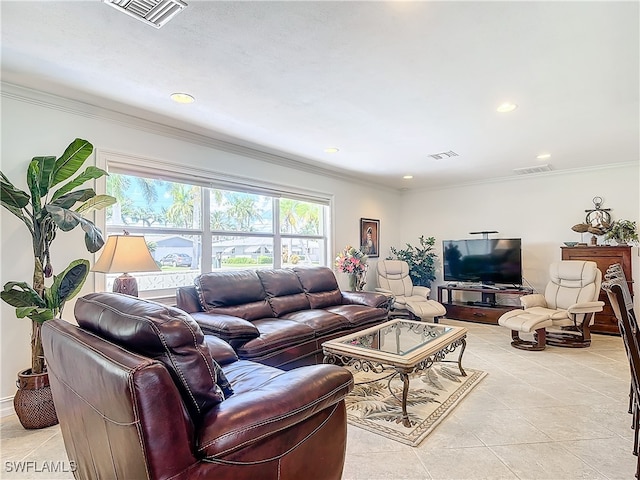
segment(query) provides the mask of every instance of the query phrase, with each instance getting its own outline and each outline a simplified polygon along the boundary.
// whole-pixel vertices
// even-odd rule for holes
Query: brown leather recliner
[[[204,335],[192,318],[182,310],[115,293],[98,293],[79,298],[74,311],[79,327],[57,318],[46,322],[42,330],[43,342],[53,396],[69,460],[76,465],[75,477],[81,479],[302,479],[339,479],[342,473],[346,446],[346,417],[344,397],[354,385],[352,375],[346,369],[331,365],[315,365],[286,371],[238,358],[230,346],[216,337]]]

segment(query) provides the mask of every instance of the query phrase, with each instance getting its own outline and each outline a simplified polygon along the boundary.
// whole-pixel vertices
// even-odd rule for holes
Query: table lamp
[[[134,236],[125,231],[124,235],[113,235],[109,236],[101,256],[93,267],[92,271],[106,273],[123,272],[121,276],[117,277],[114,281],[113,288],[114,292],[126,294],[134,296],[138,296],[138,288],[136,279],[128,273],[133,272],[161,271],[151,255],[143,236]]]

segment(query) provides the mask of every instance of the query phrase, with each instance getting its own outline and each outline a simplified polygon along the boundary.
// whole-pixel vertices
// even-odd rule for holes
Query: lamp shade
[[[101,256],[95,264],[92,270],[96,272],[109,273],[124,273],[137,272],[160,271],[160,269],[151,255],[143,236],[137,236],[126,234],[121,235],[113,235],[109,236]]]

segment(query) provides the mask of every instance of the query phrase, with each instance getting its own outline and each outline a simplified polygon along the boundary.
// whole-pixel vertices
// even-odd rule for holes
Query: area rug
[[[348,423],[372,432],[412,446],[418,446],[486,375],[486,372],[465,368],[467,376],[462,376],[457,368],[437,362],[434,366],[422,372],[411,375],[407,400],[407,411],[413,426],[405,427],[399,420],[402,415],[402,382],[399,376],[387,371],[380,374],[369,372],[354,372],[355,387],[346,398]]]

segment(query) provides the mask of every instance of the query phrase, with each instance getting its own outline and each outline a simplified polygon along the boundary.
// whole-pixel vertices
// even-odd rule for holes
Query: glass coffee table
[[[381,373],[386,370],[393,369],[403,382],[402,415],[400,420],[404,426],[411,427],[411,422],[407,414],[407,396],[409,389],[409,374],[430,368],[435,362],[456,362],[462,376],[466,376],[462,363],[462,358],[466,345],[467,328],[400,319],[394,319],[373,327],[323,343],[324,363],[332,363],[351,367],[358,371]],[[459,347],[461,347],[457,360],[446,360],[444,356],[455,351]]]

